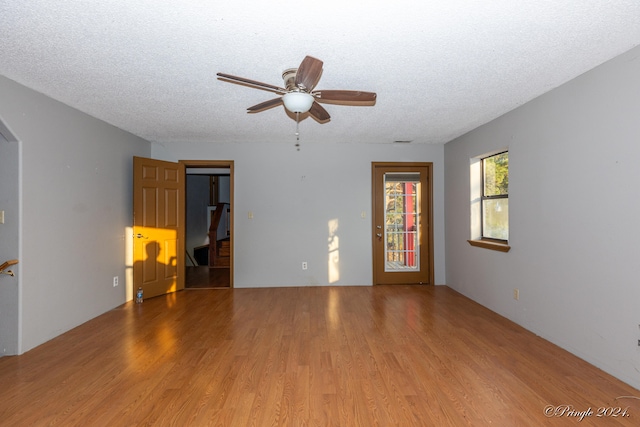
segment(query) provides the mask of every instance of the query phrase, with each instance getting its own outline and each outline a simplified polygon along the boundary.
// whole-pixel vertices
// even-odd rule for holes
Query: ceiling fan
[[[319,103],[324,103],[357,106],[374,106],[377,97],[376,93],[370,92],[347,90],[313,90],[321,78],[323,61],[307,55],[298,68],[288,69],[284,71],[282,76],[285,87],[281,87],[224,73],[216,73],[222,80],[240,84],[281,94],[283,96],[251,106],[247,109],[249,113],[256,113],[283,104],[287,110],[297,115],[295,119],[299,120],[299,114],[307,113],[320,123],[327,123],[330,119],[330,115]]]

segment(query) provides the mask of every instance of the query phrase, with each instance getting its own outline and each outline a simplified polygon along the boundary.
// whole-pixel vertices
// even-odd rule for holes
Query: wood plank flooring
[[[226,288],[230,288],[230,268],[214,268],[206,266],[197,266],[195,267],[186,267],[185,282],[185,287],[191,289],[203,289]]]
[[[640,392],[486,309],[446,287],[419,286],[327,287],[191,290],[146,300],[141,306],[129,303],[110,311],[22,355],[0,358],[0,425],[5,426],[309,426],[583,426],[640,425]],[[573,409],[556,417],[545,416],[545,408],[559,408],[567,404]],[[606,417],[598,417],[598,408],[607,408]],[[626,413],[610,414],[617,407],[626,408]],[[578,412],[594,411],[580,420]]]

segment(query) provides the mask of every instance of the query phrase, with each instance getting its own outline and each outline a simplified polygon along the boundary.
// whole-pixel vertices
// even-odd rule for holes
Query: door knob
[[[144,236],[140,233],[137,234],[133,236],[137,238],[141,238],[148,239],[148,237]]]

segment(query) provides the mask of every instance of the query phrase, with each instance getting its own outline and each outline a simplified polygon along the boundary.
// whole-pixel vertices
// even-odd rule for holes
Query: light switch
[[[4,215],[5,211],[4,210],[0,210],[0,224],[4,224]]]
[[[250,211],[248,213],[248,219],[253,219],[253,213],[254,212]]]

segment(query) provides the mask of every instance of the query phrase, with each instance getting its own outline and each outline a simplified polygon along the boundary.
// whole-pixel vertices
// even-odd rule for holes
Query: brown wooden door
[[[433,284],[433,266],[432,205],[432,163],[401,163],[373,162],[372,167],[373,213],[372,217],[373,233],[373,276],[374,284]]]
[[[134,293],[141,286],[144,292],[144,299],[173,292],[184,289],[184,261],[185,247],[183,239],[185,224],[184,216],[185,208],[184,164],[134,157],[134,192],[133,209],[134,223],[133,230],[134,252],[133,275]]]

